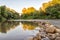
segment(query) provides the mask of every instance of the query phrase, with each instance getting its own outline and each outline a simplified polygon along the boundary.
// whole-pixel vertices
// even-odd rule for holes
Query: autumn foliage
[[[39,10],[37,10],[33,7],[25,8],[22,9],[22,12],[21,19],[60,19],[60,0],[53,0],[51,1],[47,2],[49,3],[44,3],[43,2],[42,7],[39,8]],[[28,16],[28,14],[29,14],[29,15]]]
[[[23,8],[22,11],[23,14],[29,14],[35,12],[37,10],[33,7],[28,7],[30,8]]]

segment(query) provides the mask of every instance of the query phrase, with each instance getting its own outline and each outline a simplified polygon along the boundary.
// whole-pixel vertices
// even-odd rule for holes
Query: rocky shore
[[[35,34],[37,35],[28,39],[31,40],[60,40],[60,29],[53,25],[47,22],[34,22],[39,24],[37,25],[41,27],[39,30],[39,33]]]

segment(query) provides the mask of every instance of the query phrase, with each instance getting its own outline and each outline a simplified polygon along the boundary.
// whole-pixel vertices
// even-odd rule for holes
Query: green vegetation
[[[60,4],[55,4],[52,6],[50,6],[45,9],[45,11],[41,10],[43,9],[37,10],[36,9],[32,7],[27,9],[23,9],[23,12],[20,17],[19,13],[12,9],[8,8],[5,6],[0,6],[0,21],[15,20],[16,19],[60,19]]]
[[[39,11],[35,11],[30,13],[25,13],[24,15],[24,12],[21,16],[21,19],[60,19],[60,4],[55,4],[55,5],[47,7],[45,10],[45,13],[44,11],[40,9]]]
[[[19,13],[18,13],[12,9],[8,8],[4,5],[5,6],[0,6],[0,21],[13,20],[11,19],[15,20],[13,19],[19,19],[20,18]]]
[[[46,8],[46,12],[49,17],[50,15],[50,18],[55,19],[60,19],[60,4],[56,4],[53,6],[49,6],[51,7]]]

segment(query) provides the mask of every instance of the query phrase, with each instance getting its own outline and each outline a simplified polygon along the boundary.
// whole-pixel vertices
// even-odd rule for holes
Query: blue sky
[[[42,3],[44,3],[49,1],[51,0],[0,0],[0,5],[6,5],[6,6],[11,8],[15,10],[20,13],[21,13],[22,10],[25,6],[25,8],[32,7],[36,8],[37,10],[41,7]]]

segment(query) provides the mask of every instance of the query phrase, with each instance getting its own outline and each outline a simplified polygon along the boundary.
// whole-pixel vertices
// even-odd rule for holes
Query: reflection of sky
[[[27,7],[31,7],[32,6],[36,8],[37,9],[40,7],[43,2],[48,2],[50,0],[0,0],[0,5],[5,5],[11,8],[17,10],[15,11],[21,12],[22,8]]]
[[[23,26],[20,22],[20,26],[19,24],[15,29],[11,30],[7,33],[6,34],[0,33],[0,40],[21,40],[29,38],[27,37],[32,37],[34,35],[38,33],[38,31],[34,30],[28,30],[24,31],[23,28]]]

